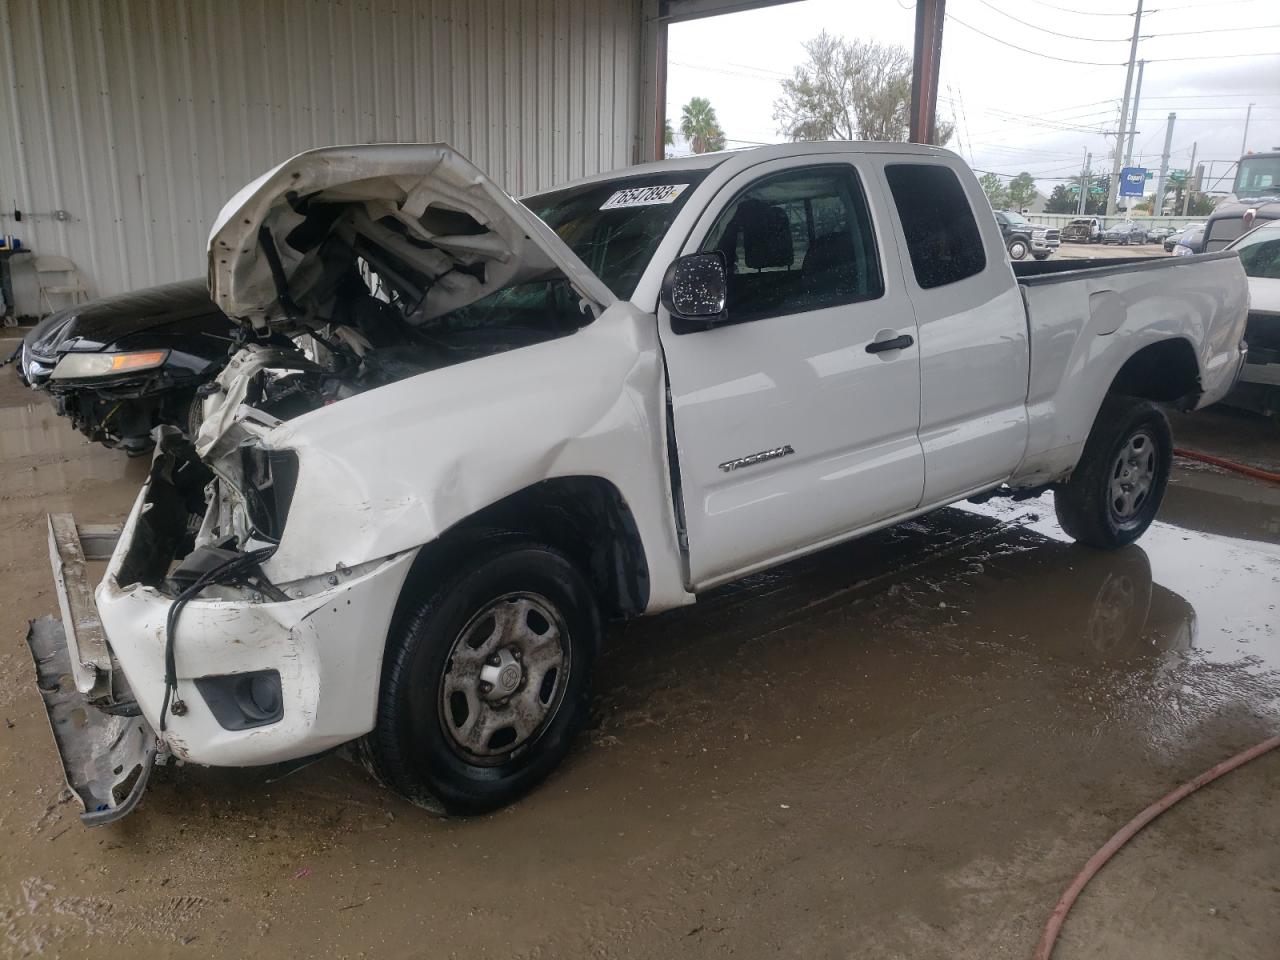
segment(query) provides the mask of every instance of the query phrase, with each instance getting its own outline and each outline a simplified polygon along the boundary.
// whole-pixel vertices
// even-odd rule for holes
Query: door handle
[[[914,344],[914,338],[907,334],[903,334],[895,338],[885,340],[873,341],[866,346],[866,352],[874,354],[893,350],[904,349]]]

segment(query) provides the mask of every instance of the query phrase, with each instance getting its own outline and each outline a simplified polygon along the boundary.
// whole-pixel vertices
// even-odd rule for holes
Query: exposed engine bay
[[[602,297],[566,272],[531,235],[550,228],[485,180],[475,181],[469,164],[448,151],[425,171],[420,157],[382,176],[345,180],[332,162],[289,170],[298,157],[249,187],[229,203],[210,239],[211,291],[216,302],[243,326],[246,341],[215,380],[202,387],[192,438],[160,430],[145,523],[151,530],[136,540],[137,556],[121,572],[176,597],[218,562],[256,550],[263,562],[281,537],[299,464],[293,451],[274,449],[265,436],[280,424],[358,394],[443,368],[569,335],[596,318]],[[242,566],[237,584],[268,600],[276,589],[259,571],[247,574]]]

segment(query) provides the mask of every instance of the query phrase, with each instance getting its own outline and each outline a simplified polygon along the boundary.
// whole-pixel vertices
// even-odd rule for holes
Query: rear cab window
[[[947,166],[937,164],[893,163],[885,166],[885,174],[902,227],[916,281],[922,289],[932,289],[961,281],[980,273],[986,268],[986,256],[982,238],[971,205],[955,172]]]

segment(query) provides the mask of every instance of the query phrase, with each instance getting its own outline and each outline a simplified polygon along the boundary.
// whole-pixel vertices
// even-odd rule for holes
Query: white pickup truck
[[[977,179],[957,156],[939,148],[887,143],[803,143],[669,160],[590,179],[517,203],[446,145],[332,147],[300,154],[246,187],[226,205],[209,240],[209,280],[214,301],[246,330],[243,345],[207,397],[195,441],[161,427],[152,473],[119,533],[53,516],[49,527],[66,634],[51,617],[36,623],[31,640],[67,776],[93,824],[119,818],[137,803],[156,758],[238,767],[297,760],[349,743],[379,779],[423,807],[457,814],[492,809],[526,792],[561,760],[582,720],[604,621],[674,609],[722,583],[968,497],[1053,490],[1063,530],[1090,547],[1113,548],[1137,539],[1156,515],[1171,467],[1171,433],[1158,402],[1197,408],[1226,394],[1242,366],[1248,286],[1236,255],[1011,265]],[[96,593],[85,584],[85,559],[110,558]]]

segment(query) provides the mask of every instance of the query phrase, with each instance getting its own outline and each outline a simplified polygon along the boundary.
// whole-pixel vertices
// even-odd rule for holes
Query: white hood
[[[209,284],[213,301],[229,316],[260,329],[276,324],[301,327],[325,322],[326,285],[333,282],[320,256],[321,242],[330,235],[373,242],[414,268],[425,281],[426,292],[415,315],[427,320],[468,304],[507,285],[554,268],[562,272],[597,314],[615,300],[609,290],[541,220],[502,190],[457,152],[445,144],[379,144],[326,147],[301,153],[241,189],[221,210],[208,240]],[[288,301],[281,298],[268,251],[273,244],[288,291]]]

